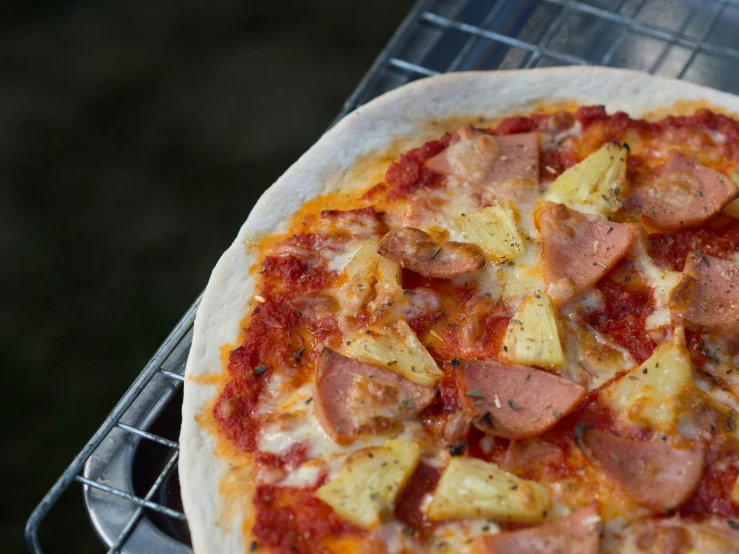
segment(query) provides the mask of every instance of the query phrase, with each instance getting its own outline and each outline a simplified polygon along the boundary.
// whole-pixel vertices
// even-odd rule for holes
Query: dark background
[[[371,2],[204,0],[157,1],[132,0],[102,3],[68,2],[24,3],[20,10],[3,9],[0,31],[0,287],[0,346],[3,363],[0,466],[2,485],[0,551],[24,552],[22,530],[29,513],[80,449],[206,283],[212,267],[234,236],[259,194],[320,136],[411,6],[412,0],[375,0]],[[75,484],[41,530],[48,552],[95,552],[101,549],[84,518],[79,485]]]

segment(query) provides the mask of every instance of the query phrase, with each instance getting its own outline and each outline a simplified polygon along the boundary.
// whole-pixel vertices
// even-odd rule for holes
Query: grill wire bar
[[[519,69],[557,65],[602,65],[640,69],[657,75],[688,80],[739,95],[739,41],[734,34],[739,25],[739,0],[418,0],[345,104],[339,118],[379,95],[418,78],[456,71],[500,69]],[[179,450],[176,442],[151,430],[166,407],[179,411],[185,364],[190,345],[198,297],[107,418],[31,514],[26,527],[26,539],[31,552],[42,553],[38,529],[61,495],[74,482],[81,482],[88,512],[96,531],[111,553],[147,550],[174,554],[191,552],[186,533],[162,532],[164,517],[170,526],[187,521],[178,504],[164,501],[179,494],[164,487],[175,478]],[[159,447],[156,476],[138,495],[132,483],[131,464],[142,451]]]

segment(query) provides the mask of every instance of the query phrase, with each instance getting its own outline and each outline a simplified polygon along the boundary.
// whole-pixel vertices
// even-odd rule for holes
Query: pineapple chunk
[[[525,253],[525,246],[523,238],[520,234],[517,226],[515,214],[510,203],[500,203],[477,212],[463,215],[455,220],[455,224],[466,240],[475,243],[483,249],[487,256],[495,260],[510,259],[515,259]]]
[[[628,196],[628,184],[626,178],[626,173],[628,149],[615,143],[607,143],[579,163],[563,172],[551,185],[545,197],[546,200],[562,203],[575,210],[596,215],[610,215],[622,208],[622,200]]]
[[[634,422],[646,422],[664,432],[669,432],[674,428],[680,408],[682,393],[693,384],[691,360],[684,344],[683,334],[678,331],[672,341],[661,344],[644,363],[630,371],[615,383],[600,394],[600,399],[602,403]]]
[[[376,282],[374,286],[375,297],[368,303],[371,310],[375,310],[379,304],[392,305],[388,303],[396,301],[402,294],[402,287],[401,268],[399,264],[381,256],[375,252],[378,259],[376,274]]]
[[[506,335],[503,345],[503,357],[513,363],[530,366],[537,366],[549,369],[561,368],[565,362],[565,358],[558,330],[557,313],[549,297],[543,292],[539,292],[524,299],[519,309],[508,324]]]
[[[739,199],[738,199],[731,202],[724,208],[723,213],[735,219],[739,219]]]
[[[731,497],[733,503],[737,506],[739,506],[739,476],[736,480],[732,490]]]
[[[343,348],[342,353],[347,356],[371,363],[383,366],[418,384],[426,386],[435,386],[443,375],[436,363],[405,320],[401,318],[392,326],[385,326],[372,328],[358,335]]]
[[[497,466],[475,458],[463,456],[453,458],[445,470],[437,486],[427,512],[428,517],[433,521],[448,519],[479,518],[489,518],[520,523],[536,523],[542,521],[547,514],[550,502],[548,491],[536,482],[522,479],[504,471]]]
[[[363,243],[345,267],[339,279],[338,296],[343,307],[350,313],[354,313],[369,302],[381,298],[386,300],[401,291],[401,270],[400,265],[377,254],[379,239],[370,239]]]
[[[728,204],[724,209],[723,213],[735,219],[739,219],[739,199],[736,199]],[[739,188],[739,167],[734,170],[734,171],[730,176],[735,185]]]
[[[370,529],[376,526],[384,516],[392,512],[396,497],[405,485],[417,466],[420,458],[420,449],[416,443],[402,440],[390,440],[383,446],[365,448],[354,452],[348,457],[339,474],[318,489],[315,494],[320,499],[331,506],[340,517],[364,529]]]

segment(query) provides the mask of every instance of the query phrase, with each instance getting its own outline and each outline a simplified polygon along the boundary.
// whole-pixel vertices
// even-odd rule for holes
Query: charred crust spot
[[[464,454],[467,447],[467,441],[463,441],[453,445],[449,448],[449,452],[452,457],[456,457]]]

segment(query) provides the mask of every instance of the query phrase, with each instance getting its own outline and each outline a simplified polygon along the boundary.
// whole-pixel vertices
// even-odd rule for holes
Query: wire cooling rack
[[[466,70],[528,68],[561,65],[603,65],[638,69],[662,76],[683,79],[739,94],[739,0],[421,0],[416,4],[343,107],[342,116],[384,92],[421,77]],[[176,471],[182,383],[198,298],[97,431],[43,499],[27,521],[26,536],[30,551],[42,552],[39,536],[40,526],[63,492],[74,482],[80,483],[92,525],[109,552],[148,552],[181,553],[190,551],[186,519],[181,509]]]

